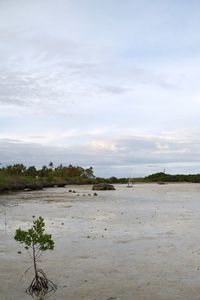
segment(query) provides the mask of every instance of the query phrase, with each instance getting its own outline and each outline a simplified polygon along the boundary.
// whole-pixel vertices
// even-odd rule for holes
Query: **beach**
[[[52,234],[55,244],[55,250],[44,253],[41,257],[40,263],[46,274],[57,286],[57,291],[49,299],[60,300],[109,300],[113,299],[126,300],[173,300],[177,299],[190,300],[199,299],[200,291],[200,236],[199,232],[200,224],[200,184],[159,184],[136,184],[127,190],[126,185],[115,185],[116,191],[98,191],[95,197],[90,185],[84,186],[68,186],[61,188],[51,188],[40,191],[26,191],[0,195],[0,300],[21,300],[32,299],[25,292],[33,277],[33,269],[24,274],[31,264],[31,260],[25,248],[14,240],[15,231],[19,226],[23,229],[31,227],[32,221],[32,216],[41,216],[45,218],[47,232]],[[74,190],[75,194],[68,191]]]

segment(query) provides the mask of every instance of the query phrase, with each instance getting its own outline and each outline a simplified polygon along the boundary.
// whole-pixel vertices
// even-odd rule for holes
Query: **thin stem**
[[[34,264],[35,276],[37,282],[38,279],[38,275],[37,268],[36,259],[35,246],[33,242],[33,248],[32,246],[33,250],[33,260]]]

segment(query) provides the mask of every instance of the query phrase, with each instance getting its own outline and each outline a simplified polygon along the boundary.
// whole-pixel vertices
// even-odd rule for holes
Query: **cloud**
[[[127,93],[130,89],[131,88],[127,88],[120,86],[114,85],[116,86],[112,85],[106,85],[99,87],[100,92],[105,93],[105,94],[110,93],[116,95],[122,95]]]
[[[105,138],[97,138],[91,137],[91,141],[87,143],[81,143],[77,145],[61,147],[43,146],[33,143],[26,143],[21,141],[5,140],[0,140],[0,154],[1,160],[4,165],[19,162],[29,165],[36,164],[39,168],[44,164],[48,164],[49,161],[53,161],[55,165],[61,164],[71,164],[80,165],[85,167],[90,166],[94,166],[96,175],[107,176],[123,176],[127,177],[130,172],[137,176],[142,176],[148,173],[162,171],[165,167],[168,171],[175,172],[181,169],[184,173],[184,164],[187,171],[190,165],[193,170],[196,163],[196,172],[199,172],[199,159],[200,143],[184,139],[180,140],[170,139],[163,136],[137,136],[125,135],[123,136],[112,136]]]

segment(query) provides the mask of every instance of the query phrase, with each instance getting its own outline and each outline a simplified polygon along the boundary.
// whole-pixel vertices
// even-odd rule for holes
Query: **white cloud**
[[[81,165],[86,167],[91,165],[94,166],[96,175],[113,176],[111,175],[126,176],[131,172],[135,176],[141,176],[156,171],[162,171],[165,167],[168,171],[176,173],[180,171],[185,172],[189,170],[189,166],[191,166],[191,170],[195,170],[195,172],[199,172],[199,158],[200,144],[199,140],[188,140],[183,136],[177,140],[160,136],[130,136],[132,135],[121,136],[113,135],[106,138],[96,138],[90,136],[91,140],[87,143],[84,142],[73,146],[69,144],[68,146],[63,147],[49,146],[51,145],[42,146],[39,144],[26,142],[22,141],[1,139],[0,146],[0,154],[3,164],[10,164],[16,162],[21,162],[28,165],[35,164],[38,166],[45,164],[52,160],[56,164],[70,164]],[[39,139],[43,137],[35,137]]]

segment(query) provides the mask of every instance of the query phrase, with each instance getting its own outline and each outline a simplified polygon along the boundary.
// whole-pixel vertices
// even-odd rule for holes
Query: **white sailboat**
[[[125,187],[129,188],[133,188],[133,186],[131,182],[130,177],[129,177],[128,181],[128,185]]]

